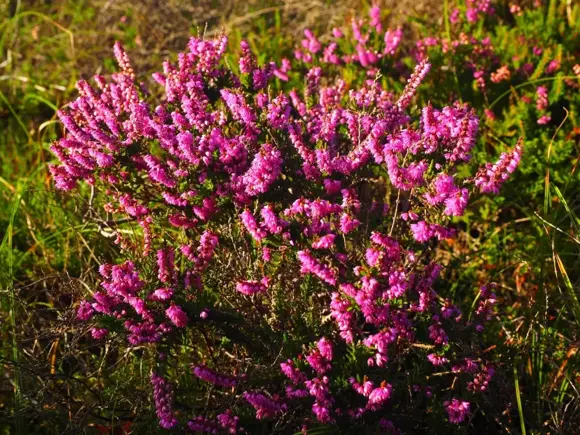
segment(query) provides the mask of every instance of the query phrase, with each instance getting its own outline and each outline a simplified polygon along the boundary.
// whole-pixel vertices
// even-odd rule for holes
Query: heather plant
[[[191,38],[188,49],[153,75],[163,94],[140,83],[123,48],[117,43],[114,50],[120,69],[108,82],[102,75],[76,85],[81,96],[58,112],[68,134],[51,147],[60,162],[50,168],[57,188],[70,192],[81,183],[90,185],[95,209],[102,213],[101,222],[115,234],[120,260],[100,266],[101,286],[78,305],[77,318],[92,325],[92,338],[102,342],[121,335],[150,372],[152,401],[162,429],[186,428],[195,432],[254,432],[265,425],[272,433],[322,426],[352,428],[359,426],[389,432],[424,429],[429,425],[468,425],[475,419],[485,422],[493,407],[488,398],[497,368],[482,336],[486,324],[494,319],[496,300],[493,283],[471,286],[468,304],[445,297],[445,282],[439,278],[447,262],[438,255],[455,235],[453,218],[463,215],[471,197],[497,193],[519,162],[524,148],[521,139],[494,164],[487,163],[470,175],[464,170],[476,142],[479,120],[472,109],[463,103],[413,110],[414,97],[431,66],[426,58],[419,62],[398,97],[382,87],[377,71],[370,70],[367,81],[348,84],[337,75],[342,64],[313,66],[303,73],[303,86],[277,92],[267,85],[274,80],[286,81],[290,62],[260,64],[244,41],[237,69],[223,61],[228,39],[223,35],[212,39]],[[399,43],[387,38],[383,52],[359,54],[358,63],[366,70],[362,57],[390,55]],[[311,52],[319,51],[317,39],[308,31],[302,45]],[[373,11],[375,30],[381,26]]]
[[[315,9],[303,20],[297,9],[309,10],[310,2],[232,2],[250,14],[225,23],[229,39],[211,68],[198,67],[200,55],[221,45],[216,18],[237,13],[225,6],[208,14],[192,13],[189,5],[87,1],[79,2],[16,3],[15,15],[0,24],[0,131],[0,238],[0,323],[3,332],[0,428],[18,433],[155,433],[189,431],[267,433],[483,432],[574,433],[578,424],[579,241],[578,206],[578,5],[568,1],[446,1],[430,5],[435,19],[412,15],[398,23],[380,1],[342,17],[345,6]],[[201,27],[208,20],[201,48],[181,54],[151,81],[150,68],[186,44],[192,22]],[[462,147],[455,125],[465,120],[475,145]],[[122,49],[109,50],[116,38],[133,54],[131,65]],[[441,268],[429,291],[425,290],[430,267]],[[58,106],[71,129],[65,132],[56,115]],[[102,73],[89,85],[76,79]],[[54,157],[48,149],[62,135]],[[498,188],[521,157],[517,170]],[[78,92],[83,100],[65,105]],[[516,141],[523,135],[526,153]]]
[[[474,156],[477,164],[483,163],[491,151],[504,151],[511,146],[514,130],[529,138],[524,169],[514,182],[518,189],[507,191],[510,197],[519,197],[525,204],[541,205],[544,186],[542,181],[547,160],[545,143],[553,141],[549,161],[553,179],[562,186],[573,166],[576,117],[579,103],[578,96],[578,45],[580,22],[580,8],[562,1],[520,3],[477,1],[445,2],[445,18],[440,30],[434,29],[432,24],[415,23],[414,33],[409,27],[386,28],[381,19],[387,14],[376,5],[371,8],[367,18],[352,17],[349,27],[333,29],[330,35],[315,35],[309,30],[293,52],[298,64],[292,65],[298,78],[311,66],[326,65],[328,71],[350,83],[373,79],[379,80],[385,89],[398,93],[416,63],[428,57],[433,67],[424,85],[430,91],[419,94],[419,102],[446,105],[457,99],[470,102],[482,120],[482,139]],[[418,39],[415,43],[410,42],[410,36]]]
[[[398,90],[412,63],[428,58],[433,67],[418,95],[418,102],[444,105],[456,98],[472,103],[481,120],[479,140],[473,151],[472,168],[480,165],[494,153],[500,153],[511,147],[515,136],[525,136],[526,150],[519,170],[493,200],[483,197],[460,218],[462,231],[449,253],[450,263],[445,278],[454,283],[451,290],[460,300],[470,296],[461,289],[471,282],[485,280],[491,274],[500,284],[497,294],[504,314],[502,329],[509,339],[493,338],[500,344],[506,344],[517,382],[517,371],[526,372],[527,393],[539,398],[534,407],[519,406],[520,421],[534,420],[539,427],[544,425],[556,406],[562,415],[574,400],[564,392],[567,386],[558,391],[548,379],[562,379],[555,375],[575,355],[578,321],[578,229],[577,225],[579,177],[577,172],[578,152],[579,69],[578,64],[580,8],[568,2],[553,0],[542,2],[444,2],[444,19],[438,28],[430,21],[425,25],[418,21],[413,23],[418,34],[417,43],[409,42],[410,26],[397,29],[376,26],[376,16],[383,15],[375,6],[367,19],[353,19],[350,28],[332,31],[332,36],[318,36],[323,46],[315,53],[305,51],[317,45],[302,44],[296,57],[308,66],[330,62],[324,55],[337,42],[332,60],[342,66],[334,71],[353,81],[362,82],[375,74],[387,90]],[[525,369],[521,354],[534,354],[533,363]],[[568,373],[572,385],[576,372],[572,368]],[[561,307],[556,316],[553,306]]]

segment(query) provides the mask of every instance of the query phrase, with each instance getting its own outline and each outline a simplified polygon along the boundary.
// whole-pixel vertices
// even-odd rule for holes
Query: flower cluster
[[[398,99],[374,79],[350,87],[327,71],[350,62],[372,75],[379,60],[394,54],[401,39],[400,30],[386,30],[381,51],[371,49],[372,32],[383,32],[378,8],[371,9],[371,23],[351,22],[357,53],[343,54],[335,41],[325,46],[309,31],[295,55],[306,67],[303,89],[272,91],[267,85],[276,79],[283,82],[291,69],[288,63],[259,66],[247,43],[242,43],[238,76],[223,60],[228,40],[224,35],[212,40],[193,38],[175,64],[167,61],[153,79],[164,89],[164,98],[156,99],[139,86],[124,50],[117,44],[114,51],[121,69],[109,82],[98,75],[95,89],[86,82],[79,83],[80,97],[58,114],[69,133],[52,147],[60,162],[51,168],[58,189],[70,190],[83,180],[102,194],[103,209],[116,219],[135,224],[131,239],[118,231],[118,245],[127,262],[101,267],[103,291],[96,292],[77,309],[80,321],[117,321],[131,345],[191,349],[191,341],[202,343],[206,353],[181,351],[170,356],[190,354],[193,376],[221,389],[211,415],[196,415],[186,425],[191,431],[237,431],[238,418],[229,407],[253,406],[256,420],[281,419],[287,411],[297,415],[306,407],[312,412],[298,417],[301,423],[337,424],[375,418],[396,394],[405,394],[405,389],[386,378],[390,361],[407,359],[427,374],[459,357],[469,361],[478,345],[455,347],[452,337],[475,340],[485,321],[493,319],[494,294],[483,288],[474,323],[463,319],[459,308],[434,289],[445,265],[433,257],[433,246],[453,237],[452,218],[464,215],[471,194],[496,192],[518,164],[523,148],[521,141],[495,164],[486,164],[474,178],[464,177],[460,167],[471,159],[480,120],[469,107],[459,102],[439,109],[427,104],[416,118],[407,113],[431,67],[426,57],[421,58]],[[174,391],[164,379],[154,374],[152,380],[159,425],[167,429],[179,424],[170,409]],[[275,337],[277,320],[291,326],[278,351],[257,354],[256,335]],[[481,360],[481,370],[465,384],[470,393],[484,394],[493,376],[493,366]],[[469,403],[453,399],[446,407],[451,423],[461,423],[469,412]],[[248,376],[226,376],[206,367],[209,359],[232,374],[242,371]],[[489,2],[471,2],[475,13],[490,12]],[[278,352],[286,357],[281,365],[263,361]],[[279,366],[286,380],[278,383],[280,372],[265,368]],[[423,379],[425,391],[432,390],[428,374]],[[499,82],[510,74],[504,70],[495,76]],[[301,303],[306,312],[295,312],[294,303]],[[353,402],[344,403],[346,385]],[[296,301],[297,287],[301,287],[303,301]],[[95,328],[96,339],[107,333]],[[224,347],[233,340],[236,346],[228,351]],[[336,29],[334,39],[345,37]],[[294,354],[303,345],[303,354]]]
[[[173,393],[173,389],[169,383],[165,379],[153,372],[151,374],[151,382],[153,386],[154,397],[156,410],[160,426],[165,429],[169,429],[175,427],[178,423],[177,419],[174,416],[172,411]]]

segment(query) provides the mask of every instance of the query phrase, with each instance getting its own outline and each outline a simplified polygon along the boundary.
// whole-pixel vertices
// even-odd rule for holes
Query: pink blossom
[[[179,306],[175,305],[171,305],[166,311],[167,316],[171,321],[174,324],[178,327],[182,328],[186,326],[188,322],[188,319],[186,314]]]

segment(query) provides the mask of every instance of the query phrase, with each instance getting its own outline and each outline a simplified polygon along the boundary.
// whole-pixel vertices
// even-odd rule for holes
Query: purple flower
[[[448,359],[443,356],[436,354],[432,353],[427,356],[427,359],[435,366],[440,366],[448,362]]]
[[[91,319],[94,314],[94,310],[91,304],[87,301],[82,300],[77,310],[77,318],[82,321],[87,321]]]
[[[333,357],[333,347],[332,342],[330,342],[325,336],[318,341],[317,346],[318,349],[323,357],[329,361],[332,361]]]
[[[165,429],[170,429],[176,426],[178,423],[172,412],[172,407],[174,395],[172,386],[163,378],[152,371],[151,376],[151,382],[153,386],[155,406],[160,426]]]
[[[390,398],[392,390],[392,385],[383,382],[380,387],[376,388],[369,394],[368,398],[369,398],[367,406],[370,408],[375,410],[378,409]]]
[[[334,241],[336,236],[333,234],[327,234],[319,239],[312,243],[312,248],[315,249],[329,249],[333,247],[334,245]]]
[[[148,297],[148,299],[155,301],[166,301],[171,299],[174,293],[172,289],[170,288],[160,288],[151,293]]]
[[[411,224],[410,227],[413,234],[414,239],[419,242],[425,242],[432,238],[434,235],[432,227],[424,221],[419,221],[419,222]]]
[[[536,90],[536,107],[539,112],[541,112],[545,111],[548,107],[549,103],[548,96],[548,91],[546,87],[544,86],[539,86]]]
[[[509,175],[515,171],[520,161],[523,151],[523,140],[520,138],[514,149],[507,153],[502,153],[499,160],[493,164],[488,163],[479,170],[475,178],[474,183],[479,188],[482,193],[499,193],[500,186],[508,179]]]
[[[171,321],[174,324],[178,327],[182,328],[186,326],[188,322],[188,318],[186,314],[179,306],[175,305],[171,305],[165,312],[167,316]]]
[[[325,190],[328,195],[333,195],[339,193],[341,190],[341,182],[338,180],[324,179],[323,182]]]
[[[346,213],[343,213],[340,218],[340,229],[342,233],[347,234],[355,230],[359,226],[361,222],[357,219],[353,218],[353,217]]]
[[[240,218],[242,223],[248,232],[249,232],[253,239],[259,242],[267,236],[267,234],[264,230],[259,227],[255,219],[249,210],[245,210],[240,214]]]
[[[469,402],[459,400],[454,398],[450,402],[448,401],[444,402],[444,405],[448,414],[450,423],[459,424],[463,422],[469,414],[470,404]]]
[[[247,104],[243,95],[232,92],[225,89],[222,89],[220,92],[222,98],[225,102],[232,114],[234,119],[238,120],[249,126],[253,126],[256,119],[256,115],[253,112],[249,105]]]
[[[283,231],[284,227],[283,222],[279,220],[271,205],[267,205],[262,208],[260,213],[263,220],[263,224],[268,230],[272,234],[279,234]]]
[[[158,275],[159,280],[164,283],[168,283],[174,281],[175,277],[174,255],[174,250],[171,248],[167,248],[165,249],[161,249],[157,251],[157,255]]]
[[[330,285],[336,285],[336,272],[327,266],[318,261],[307,249],[302,251],[298,251],[297,256],[299,261],[301,265],[301,273],[304,274],[311,273],[315,275],[325,282]]]
[[[281,370],[284,374],[292,383],[296,385],[304,383],[306,381],[306,377],[294,364],[291,359],[286,361],[280,364]]]
[[[241,281],[236,284],[236,290],[241,293],[248,296],[266,292],[268,287],[268,280],[269,279],[265,278],[260,281]]]
[[[260,393],[244,392],[242,396],[251,405],[256,409],[256,418],[258,419],[271,418],[275,417],[282,412],[286,410],[286,405],[278,402]]]
[[[397,102],[397,106],[402,110],[407,108],[416,92],[418,87],[425,77],[429,71],[431,66],[425,59],[416,66],[412,75],[408,81],[407,85],[404,90],[401,96]]]
[[[256,155],[248,171],[243,175],[242,180],[245,186],[246,193],[251,196],[255,196],[268,191],[272,183],[277,179],[281,172],[281,167],[283,162],[280,151],[269,144],[264,144]]]
[[[205,381],[213,384],[217,386],[226,387],[235,387],[237,384],[237,380],[232,377],[223,375],[216,372],[203,365],[198,365],[193,368],[193,374],[199,378]]]
[[[332,367],[330,363],[321,353],[318,349],[314,349],[307,355],[306,360],[315,371],[319,374],[323,374],[330,370]]]
[[[98,340],[102,339],[108,335],[109,331],[107,328],[92,328],[91,330],[91,334],[94,339]]]

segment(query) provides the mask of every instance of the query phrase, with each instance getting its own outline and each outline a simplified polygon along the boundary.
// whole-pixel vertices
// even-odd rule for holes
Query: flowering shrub
[[[438,255],[454,235],[453,218],[463,215],[472,196],[497,192],[518,164],[524,148],[521,140],[494,164],[488,163],[471,175],[464,170],[476,142],[479,120],[474,111],[460,101],[438,109],[429,103],[417,112],[411,104],[431,65],[423,55],[399,96],[385,89],[372,65],[397,51],[401,31],[385,31],[382,50],[369,50],[366,37],[355,22],[356,55],[338,57],[337,47],[324,49],[325,61],[304,71],[304,87],[274,92],[268,83],[287,80],[290,62],[259,64],[247,44],[242,43],[238,74],[222,60],[228,44],[225,35],[212,40],[192,39],[175,64],[168,61],[154,78],[164,91],[161,96],[139,84],[125,52],[118,43],[114,51],[120,68],[110,81],[96,75],[94,87],[82,80],[78,85],[80,97],[58,113],[68,133],[51,148],[61,163],[50,168],[58,189],[73,190],[80,182],[91,185],[120,249],[121,261],[100,266],[101,287],[79,305],[77,318],[92,323],[94,340],[123,335],[132,349],[148,349],[144,361],[150,369],[152,395],[160,427],[167,429],[182,427],[195,432],[251,432],[266,423],[271,431],[305,430],[321,425],[373,427],[396,434],[398,427],[422,429],[433,416],[451,425],[468,423],[483,407],[496,370],[481,337],[485,323],[494,318],[494,284],[473,289],[474,305],[462,308],[437,289],[446,287],[438,278],[446,262]],[[307,64],[324,48],[309,31],[296,57]],[[367,77],[359,83],[347,83],[339,77],[343,62],[356,63]],[[370,19],[375,32],[383,31],[375,8]],[[469,16],[489,11],[479,8]]]
[[[401,78],[411,73],[414,64],[428,58],[433,67],[423,83],[428,92],[418,97],[423,104],[447,105],[458,99],[471,102],[482,122],[483,142],[474,156],[478,163],[483,163],[494,150],[505,150],[511,145],[515,130],[527,136],[526,155],[528,162],[514,182],[518,193],[524,195],[524,202],[541,203],[544,190],[543,181],[546,159],[546,142],[553,142],[550,164],[553,174],[560,182],[569,173],[575,155],[573,146],[578,137],[574,122],[570,122],[579,107],[580,66],[578,62],[580,15],[580,6],[557,0],[528,2],[486,1],[449,1],[448,13],[440,32],[430,22],[428,26],[415,25],[416,43],[410,45],[411,30],[399,28],[385,30],[381,22],[381,10],[376,6],[371,8],[368,19],[352,19],[348,29],[334,29],[331,35],[318,37],[309,32],[294,51],[295,65],[286,74],[292,83],[300,83],[302,75],[311,67],[323,65],[328,74],[360,85],[366,79],[377,79],[385,89],[400,90]]]

